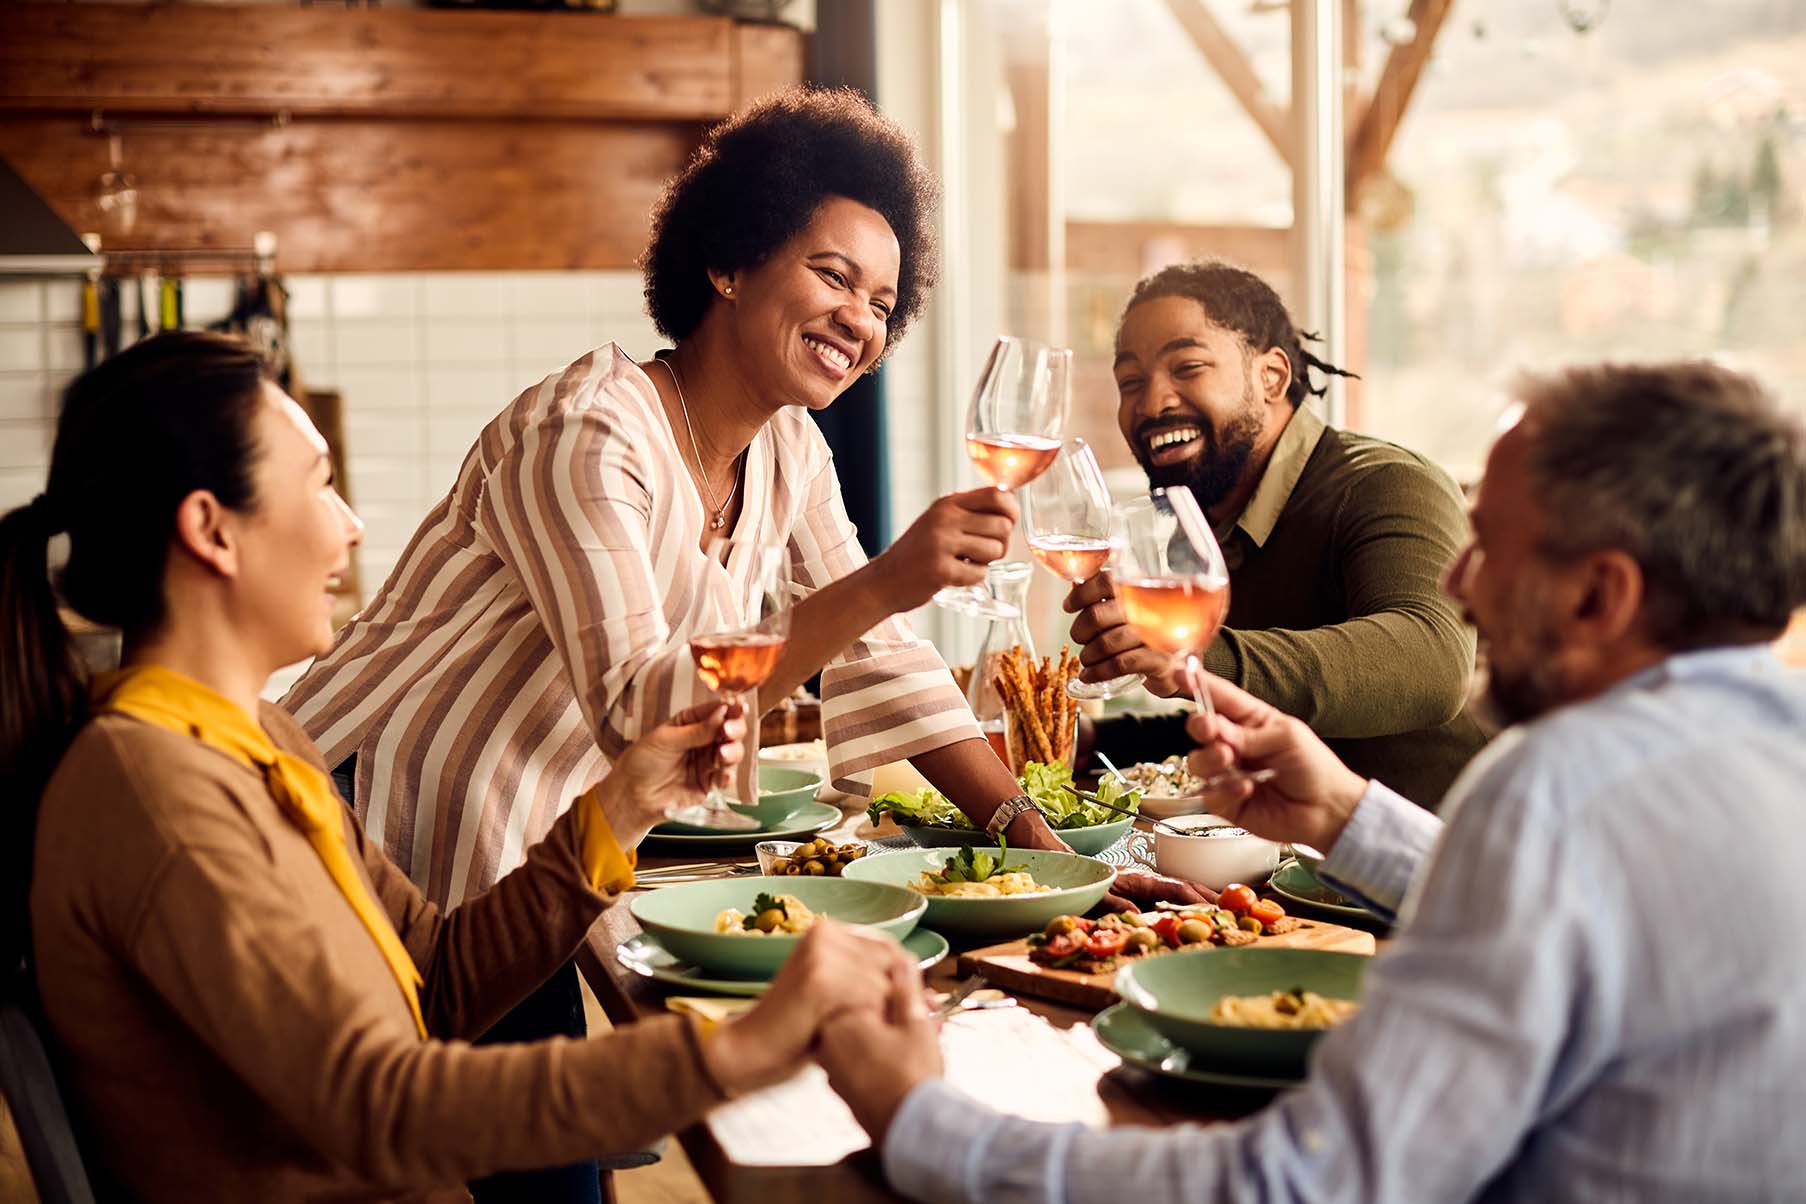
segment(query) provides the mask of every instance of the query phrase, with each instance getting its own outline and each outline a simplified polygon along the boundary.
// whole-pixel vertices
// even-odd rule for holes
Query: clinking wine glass
[[[735,580],[747,580],[749,618],[744,625],[694,636],[688,642],[700,679],[724,701],[730,704],[763,684],[775,669],[787,644],[790,615],[787,603],[787,554],[784,546],[745,539],[719,538],[710,541],[707,554]],[[695,827],[748,831],[760,827],[757,820],[732,809],[733,797],[717,784],[703,802],[670,811],[668,820]]]
[[[1012,491],[1037,478],[1052,464],[1060,448],[1059,433],[1065,423],[1069,401],[1071,351],[1032,340],[1003,335],[994,345],[969,405],[966,426],[966,450],[978,472],[999,489]],[[940,606],[980,617],[1011,618],[1019,611],[996,600],[981,586],[943,587],[933,598]]]
[[[1075,586],[1097,575],[1111,556],[1111,498],[1103,472],[1086,440],[1075,436],[1064,441],[1051,467],[1022,493],[1029,547],[1037,560],[1054,575]],[[1080,699],[1109,699],[1141,685],[1141,674],[1126,674],[1095,684],[1073,678],[1066,687],[1069,696]]]
[[[1187,486],[1154,488],[1149,495],[1117,507],[1114,517],[1113,583],[1127,623],[1146,646],[1184,660],[1192,682],[1193,697],[1199,712],[1215,722],[1215,712],[1203,683],[1200,655],[1216,636],[1226,619],[1230,595],[1228,568],[1203,511]],[[1269,769],[1252,774],[1229,768],[1204,781],[1205,788],[1217,788],[1245,778],[1263,782],[1274,776]]]

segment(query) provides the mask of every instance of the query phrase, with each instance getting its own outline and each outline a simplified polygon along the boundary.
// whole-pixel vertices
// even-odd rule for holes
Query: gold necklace
[[[679,378],[672,363],[666,359],[659,359],[670,375],[679,398],[681,411],[684,417],[698,471],[698,479],[707,497],[707,503],[713,514],[709,525],[711,530],[719,530],[725,526],[725,509],[731,504],[739,482],[738,464],[740,457],[735,458],[736,471],[727,496],[717,507],[704,467]]]

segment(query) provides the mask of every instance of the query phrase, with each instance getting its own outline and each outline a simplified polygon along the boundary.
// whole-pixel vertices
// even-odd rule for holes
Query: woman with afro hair
[[[640,732],[707,698],[687,644],[691,635],[740,626],[754,585],[746,563],[713,561],[705,550],[718,535],[786,547],[793,607],[790,640],[759,698],[769,704],[819,672],[833,785],[863,794],[873,767],[907,757],[981,827],[1021,787],[987,746],[943,661],[900,617],[944,586],[974,584],[1005,550],[1018,513],[1010,496],[989,486],[937,499],[886,552],[867,562],[845,510],[830,450],[806,411],[825,409],[901,340],[936,280],[933,219],[939,191],[907,135],[853,91],[797,88],[763,100],[715,128],[657,205],[643,265],[649,315],[675,346],[641,363],[609,343],[527,389],[488,424],[464,460],[457,482],[420,527],[383,589],[284,700],[339,772],[369,831],[435,902],[453,902],[492,885]],[[568,967],[489,1038],[514,1041],[583,1027],[575,973]],[[1032,808],[1011,820],[1006,836],[1017,846],[1064,848]]]

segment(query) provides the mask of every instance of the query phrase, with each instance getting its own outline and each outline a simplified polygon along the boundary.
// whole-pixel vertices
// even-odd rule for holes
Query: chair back
[[[19,1136],[41,1204],[94,1204],[94,1196],[80,1153],[76,1136],[55,1077],[36,1010],[10,997],[0,1002],[0,1086]]]

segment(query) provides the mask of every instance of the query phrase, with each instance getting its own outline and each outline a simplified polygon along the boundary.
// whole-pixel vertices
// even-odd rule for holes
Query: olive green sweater
[[[1487,737],[1465,707],[1476,639],[1439,583],[1468,537],[1462,499],[1452,479],[1429,460],[1387,442],[1328,427],[1310,409],[1300,409],[1281,436],[1258,488],[1232,529],[1218,532],[1231,575],[1231,601],[1226,627],[1204,657],[1207,668],[1309,724],[1351,768],[1432,809]],[[1187,746],[1177,718],[1100,722],[1097,742],[1112,759],[1161,757]]]

